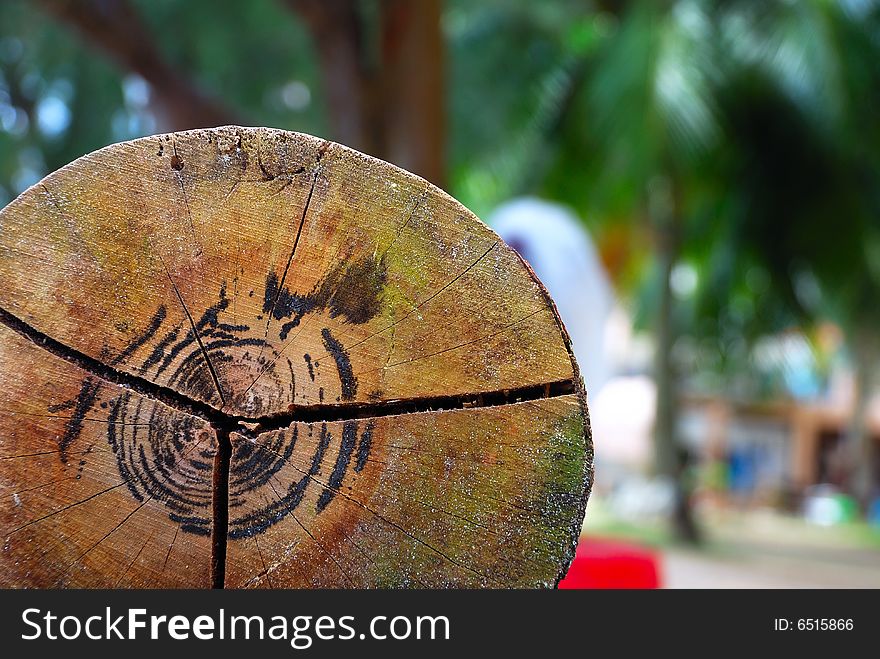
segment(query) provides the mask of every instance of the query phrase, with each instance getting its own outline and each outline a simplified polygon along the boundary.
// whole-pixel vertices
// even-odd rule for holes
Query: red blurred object
[[[575,557],[566,576],[557,586],[561,589],[654,589],[660,587],[660,576],[659,557],[655,552],[640,546],[622,541],[592,538],[580,539]]]

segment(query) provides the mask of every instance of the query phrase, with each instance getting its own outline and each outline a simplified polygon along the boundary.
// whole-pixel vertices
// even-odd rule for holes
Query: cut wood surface
[[[0,586],[173,587],[554,586],[573,555],[591,481],[592,456],[585,396],[564,329],[545,290],[518,256],[458,202],[418,177],[337,144],[285,131],[229,127],[145,138],[97,150],[47,177],[0,212],[0,529]]]

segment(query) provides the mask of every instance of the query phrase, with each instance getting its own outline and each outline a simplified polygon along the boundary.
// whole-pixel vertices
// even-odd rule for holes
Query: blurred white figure
[[[655,421],[656,399],[656,387],[650,377],[643,375],[613,377],[596,396],[590,398],[589,405],[593,435],[595,440],[597,457],[629,471],[638,471],[650,464],[652,457],[651,433]]]
[[[614,301],[611,286],[592,241],[583,226],[572,212],[563,206],[534,198],[518,198],[505,203],[495,209],[488,217],[488,224],[530,264],[553,298],[572,341],[573,347],[590,399],[594,398],[610,376],[610,369],[605,348],[605,329]]]

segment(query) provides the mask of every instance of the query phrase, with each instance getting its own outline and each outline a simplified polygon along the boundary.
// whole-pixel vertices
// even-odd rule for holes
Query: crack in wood
[[[314,319],[318,317],[317,314],[308,316],[300,325],[299,329],[282,347],[278,353],[278,357],[274,358],[266,363],[254,379],[243,393],[244,396],[255,386],[262,376],[273,368],[281,357],[285,355],[287,349],[296,342],[297,338],[301,335]],[[337,245],[330,262],[335,262],[340,252],[340,247]],[[336,294],[342,282],[340,280],[330,297]],[[281,289],[279,288],[278,296],[281,294]],[[262,349],[260,355],[262,355]]]
[[[324,154],[321,152],[317,159],[317,164],[312,177],[312,182],[302,212],[297,231],[292,248],[285,265],[277,290],[266,315],[266,324],[264,336],[267,339],[269,335],[269,328],[279,299],[282,293],[285,281],[294,258],[302,232],[320,172],[320,157]],[[258,363],[262,358],[264,348],[262,345],[257,358]],[[247,389],[249,390],[253,386],[262,374],[262,371]],[[259,162],[261,168],[265,172],[261,160]]]
[[[193,218],[181,171],[185,164],[178,154],[176,147],[176,140],[172,138],[172,144],[173,154],[171,166],[175,173],[175,176],[181,191],[188,217],[189,227],[194,241],[199,247],[201,253],[201,246],[195,231]]]
[[[216,428],[237,432],[249,436],[270,430],[283,428],[297,422],[329,422],[371,418],[423,412],[491,407],[562,396],[577,393],[577,383],[572,379],[509,388],[491,391],[429,396],[379,401],[360,402],[354,401],[305,405],[291,405],[287,411],[253,417],[229,414],[207,403],[187,396],[171,388],[111,366],[50,337],[4,309],[0,307],[0,323],[17,334],[54,355],[105,381],[116,384],[137,394],[188,415],[200,418]]]
[[[230,437],[231,431],[252,439],[263,433],[286,428],[297,422],[307,423],[341,421],[447,410],[486,408],[569,395],[578,392],[579,383],[572,379],[486,392],[442,395],[380,401],[303,405],[291,405],[288,411],[256,417],[250,417],[228,414],[207,403],[189,397],[171,388],[118,369],[119,361],[114,359],[111,366],[52,338],[6,310],[0,307],[0,324],[52,354],[103,380],[120,386],[148,399],[153,400],[185,414],[199,418],[209,423],[217,438],[217,451],[214,458],[212,480],[211,584],[213,588],[224,588],[225,580],[229,519],[228,497],[232,448]],[[193,322],[176,286],[171,280],[211,372],[221,400],[225,402],[218,380]],[[420,544],[424,545],[459,567],[471,570],[391,522],[384,520]],[[121,482],[51,514],[57,514],[125,484]],[[326,489],[353,501],[373,514],[377,513],[328,484],[312,478]],[[28,522],[27,526],[42,520],[45,516]],[[166,561],[174,545],[172,540]]]
[[[217,451],[214,458],[212,474],[212,518],[211,541],[211,582],[212,588],[221,589],[225,587],[225,576],[229,519],[229,507],[228,503],[230,468],[232,452],[232,446],[228,429],[213,426],[217,440]]]
[[[316,169],[314,173],[312,181],[306,201],[304,205],[294,242],[278,285],[276,294],[268,311],[267,317],[266,336],[268,336],[268,329],[279,298],[283,289],[285,281],[294,258],[299,242],[317,182],[320,170]]]
[[[170,282],[188,320],[194,337],[204,358],[207,367],[214,385],[216,389],[222,405],[225,406],[225,398],[217,374],[208,354],[193,318],[183,299],[181,294],[163,261],[163,266]]]

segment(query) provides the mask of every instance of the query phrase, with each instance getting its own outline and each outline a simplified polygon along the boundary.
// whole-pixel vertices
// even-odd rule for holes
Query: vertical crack
[[[268,329],[284,285],[287,276],[295,255],[309,209],[320,172],[320,170],[316,169],[313,176],[311,185],[302,211],[300,220],[294,242],[278,285],[277,290],[268,311],[266,329],[266,336],[268,336]]]
[[[229,430],[219,426],[213,425],[218,445],[213,464],[212,481],[213,496],[212,501],[211,571],[211,587],[215,589],[224,589],[225,578],[229,513],[228,501],[230,466],[232,450]]]
[[[211,378],[221,402],[221,405],[225,407],[226,402],[219,379],[200,335],[196,324],[178,288],[163,260],[162,264],[179,302],[189,322],[193,336],[197,343],[205,362]]]

